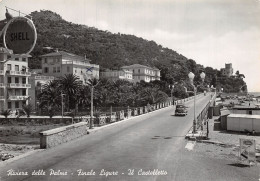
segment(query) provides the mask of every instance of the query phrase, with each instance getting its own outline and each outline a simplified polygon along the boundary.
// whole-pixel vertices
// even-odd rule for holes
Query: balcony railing
[[[4,70],[0,70],[0,75],[4,75]]]
[[[88,62],[74,61],[62,61],[62,64],[70,64],[83,65],[84,66],[98,68],[99,70],[99,65],[87,63]]]
[[[15,83],[14,83],[7,84],[7,87],[12,88],[31,88],[31,84],[25,84]]]
[[[11,100],[27,100],[28,98],[28,96],[9,96],[8,99]]]
[[[6,73],[10,75],[16,75],[27,76],[31,76],[31,73],[30,72],[20,71],[15,71],[7,70]]]

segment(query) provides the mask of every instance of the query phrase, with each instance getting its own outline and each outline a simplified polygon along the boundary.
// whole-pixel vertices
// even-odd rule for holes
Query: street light
[[[64,109],[63,96],[67,95],[62,93],[61,92],[61,97],[62,111],[62,119],[64,114]]]
[[[194,113],[193,128],[193,133],[197,132],[196,131],[196,94],[197,88],[198,86],[199,88],[199,84],[197,87],[193,84],[195,83],[193,81],[195,76],[191,71],[188,75],[188,76],[190,80],[191,85],[193,86],[194,92]],[[202,80],[203,83],[205,78],[205,74],[203,71],[200,75],[200,76]]]
[[[173,102],[173,95],[172,94],[173,94],[174,86],[175,85],[169,85],[169,89],[171,89],[171,98],[171,102]],[[173,104],[174,104],[175,103],[173,103]]]

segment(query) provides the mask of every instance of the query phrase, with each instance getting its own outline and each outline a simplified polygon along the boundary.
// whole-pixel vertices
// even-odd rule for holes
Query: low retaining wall
[[[85,122],[81,122],[79,123],[73,124],[71,125],[53,129],[46,131],[40,133],[40,148],[50,148],[55,146],[69,141],[77,138],[86,134],[87,134],[87,123]]]

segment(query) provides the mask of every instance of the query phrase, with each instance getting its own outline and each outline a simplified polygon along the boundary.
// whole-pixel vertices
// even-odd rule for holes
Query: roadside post
[[[241,161],[246,164],[249,164],[249,167],[251,162],[256,163],[256,145],[255,140],[249,139],[244,139],[240,138],[239,143],[240,141],[240,148],[239,152],[240,160]]]

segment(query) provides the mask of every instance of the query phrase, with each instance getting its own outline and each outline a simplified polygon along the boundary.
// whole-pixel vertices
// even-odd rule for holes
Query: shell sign
[[[10,20],[4,28],[3,35],[3,41],[5,48],[6,48],[10,51],[11,49],[13,52],[13,54],[29,54],[33,49],[36,43],[37,36],[36,29],[32,21],[29,19],[25,17],[14,17],[14,18]]]

